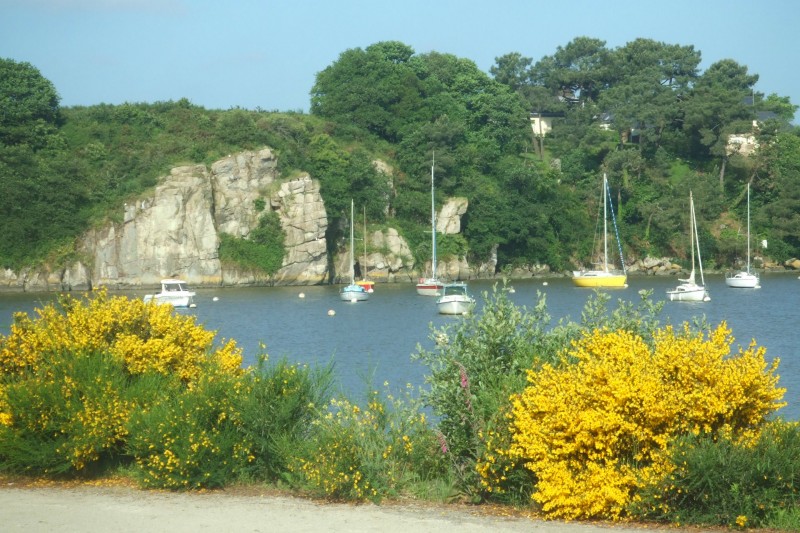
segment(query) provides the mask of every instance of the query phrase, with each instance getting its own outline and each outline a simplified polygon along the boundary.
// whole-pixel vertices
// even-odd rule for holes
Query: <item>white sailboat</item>
[[[340,291],[340,298],[344,301],[355,302],[368,300],[369,296],[369,292],[363,287],[355,283],[354,250],[354,204],[351,199],[350,235],[349,259],[350,275],[350,284],[344,287]]]
[[[444,283],[437,277],[436,233],[436,223],[434,183],[434,177],[435,157],[431,169],[431,221],[432,243],[431,277],[425,278],[420,278],[416,286],[417,294],[425,296],[437,296],[441,294]]]
[[[367,236],[366,213],[366,209],[364,206],[364,239],[363,237],[364,245],[364,262],[362,268],[362,279],[355,282],[358,285],[364,287],[367,292],[372,293],[374,292],[374,281],[369,279],[367,275],[367,266],[368,262],[367,247]]]
[[[750,186],[748,182],[747,189],[747,257],[746,270],[737,272],[728,272],[725,279],[726,285],[733,288],[760,288],[760,280],[758,274],[751,272],[750,254]]]
[[[617,241],[620,251],[620,260],[622,267],[622,271],[614,271],[609,269],[608,256],[608,230],[607,225],[608,211],[611,211],[611,215],[613,220],[613,207],[611,204],[609,187],[606,174],[604,172],[601,198],[603,205],[603,247],[602,269],[573,271],[573,283],[579,287],[626,287],[627,275],[622,257],[621,246],[617,235]]]
[[[689,277],[685,279],[678,279],[681,283],[674,289],[667,291],[667,296],[670,301],[680,301],[703,302],[710,301],[710,297],[705,287],[699,244],[695,212],[692,194],[690,190],[690,233],[692,265]],[[701,281],[699,285],[696,283],[695,272],[695,249],[696,247],[697,257]]]

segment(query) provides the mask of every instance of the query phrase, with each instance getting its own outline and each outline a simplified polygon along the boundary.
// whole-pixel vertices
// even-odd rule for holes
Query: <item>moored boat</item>
[[[608,215],[610,211],[614,228],[616,234],[616,225],[606,173],[603,177],[601,200],[603,205],[603,241],[602,268],[594,270],[585,270],[573,271],[572,281],[577,287],[606,288],[619,288],[627,286],[627,275],[623,258],[621,245],[617,233],[617,242],[619,249],[619,255],[622,271],[617,271],[609,269],[608,230],[607,225]]]
[[[746,270],[737,272],[727,272],[725,279],[726,285],[732,288],[760,288],[760,280],[758,274],[751,272],[750,255],[750,186],[748,183],[747,188],[747,249]]]
[[[434,190],[435,185],[434,178],[435,159],[431,169],[431,220],[432,246],[431,277],[425,278],[420,278],[416,286],[417,294],[425,296],[440,296],[444,285],[443,281],[437,278],[436,232],[435,203],[435,196]]]
[[[681,283],[674,289],[667,291],[667,297],[671,301],[705,302],[710,301],[710,297],[705,287],[702,264],[693,198],[690,191],[690,229],[691,257],[692,265],[689,277],[685,279],[678,279]],[[701,284],[696,284],[695,269],[695,248],[697,253],[697,259],[701,280]]]
[[[362,280],[360,280],[356,281],[356,285],[363,287],[366,291],[370,293],[374,292],[374,285],[375,285],[374,281],[366,279]]]
[[[363,238],[364,244],[364,253],[363,276],[361,280],[356,281],[356,284],[364,288],[369,293],[373,293],[374,291],[375,282],[368,277],[368,266],[367,243],[366,207],[364,209],[364,234]]]
[[[145,295],[143,300],[147,303],[152,302],[159,304],[169,304],[175,307],[195,307],[194,299],[195,293],[188,288],[188,284],[184,280],[168,278],[161,280],[161,289],[159,293]]]
[[[467,284],[463,282],[446,283],[442,288],[441,296],[437,300],[437,306],[439,314],[452,315],[462,315],[470,313],[475,305],[475,300],[468,292]]]
[[[443,282],[437,278],[420,278],[416,285],[417,294],[425,296],[439,296],[441,293],[444,286]]]
[[[354,204],[351,199],[350,237],[349,261],[350,277],[350,284],[340,289],[340,298],[342,301],[355,302],[368,300],[370,294],[366,288],[356,283],[355,279],[354,252],[354,241],[353,220]]]

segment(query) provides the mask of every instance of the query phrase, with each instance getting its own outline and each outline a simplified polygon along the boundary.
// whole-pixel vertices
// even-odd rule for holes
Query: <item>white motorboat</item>
[[[451,315],[462,315],[470,313],[475,305],[475,299],[469,294],[466,283],[462,282],[447,283],[443,285],[441,295],[437,300],[437,307],[440,314]]]
[[[170,278],[161,280],[161,289],[159,293],[145,295],[143,300],[147,303],[152,301],[158,304],[169,304],[175,307],[195,307],[194,298],[195,292],[189,290],[188,285],[184,280]]]

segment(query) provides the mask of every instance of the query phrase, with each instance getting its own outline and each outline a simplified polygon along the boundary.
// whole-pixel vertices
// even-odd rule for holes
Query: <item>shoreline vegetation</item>
[[[436,347],[412,355],[430,369],[426,388],[395,393],[388,384],[352,399],[332,391],[332,367],[308,367],[261,355],[256,366],[242,369],[241,351],[232,340],[220,344],[191,317],[101,290],[79,298],[64,294],[32,315],[17,314],[9,336],[0,337],[0,474],[4,478],[104,484],[110,479],[148,489],[189,492],[240,487],[265,487],[331,502],[399,502],[460,503],[521,512],[547,520],[641,522],[657,527],[685,526],[797,530],[800,522],[796,479],[800,470],[800,425],[774,416],[786,391],[778,387],[778,361],[766,362],[763,347],[753,345],[732,353],[732,333],[725,324],[661,324],[656,317],[662,307],[643,290],[637,303],[624,302],[609,312],[607,293],[590,297],[579,321],[550,326],[544,297],[533,308],[516,307],[498,287],[479,313],[431,332]]]
[[[280,264],[286,241],[275,188],[297,178],[313,185],[320,224],[313,240],[320,250],[310,255],[332,261],[343,246],[348,206],[355,200],[374,233],[390,229],[403,239],[401,272],[407,278],[430,258],[427,199],[431,166],[436,153],[438,208],[453,203],[452,224],[437,243],[437,253],[474,265],[547,265],[562,273],[595,256],[597,178],[606,174],[618,221],[612,225],[626,257],[682,257],[685,249],[683,199],[691,189],[702,204],[698,230],[708,267],[742,265],[744,251],[755,243],[766,264],[784,265],[800,251],[795,215],[800,205],[795,179],[800,168],[800,130],[792,124],[797,107],[786,97],[756,91],[758,75],[730,58],[700,70],[701,52],[690,45],[677,45],[640,38],[613,49],[600,39],[582,36],[538,60],[515,52],[501,56],[487,74],[469,60],[438,52],[419,53],[400,41],[384,41],[346,51],[315,76],[308,113],[240,109],[208,110],[183,98],[168,101],[61,107],[57,89],[33,64],[0,58],[0,90],[6,94],[0,127],[0,177],[10,194],[0,195],[0,209],[6,216],[0,238],[0,256],[7,278],[17,278],[80,290],[104,276],[98,272],[84,275],[84,265],[96,262],[84,238],[114,235],[136,218],[135,202],[148,203],[168,176],[194,168],[205,176],[216,166],[232,169],[231,179],[247,181],[245,167],[258,167],[265,179],[228,204],[234,219],[205,224],[218,247],[170,259],[168,249],[151,244],[193,241],[180,232],[147,240],[146,250],[156,252],[149,270],[200,260],[206,253],[249,273],[256,266],[267,279]],[[745,190],[752,190],[754,242],[744,242]],[[123,271],[145,253],[117,242],[131,254],[109,269]],[[247,163],[240,159],[252,151],[268,151],[275,158]],[[387,245],[372,243],[381,254]],[[202,202],[203,218],[211,210]]]
[[[568,278],[572,277],[572,271],[555,272],[545,269],[534,273],[520,273],[519,271],[503,272],[485,276],[477,275],[455,281],[488,280],[495,280],[499,283],[505,283],[517,280],[538,279],[544,280]],[[54,283],[49,287],[41,288],[37,286],[33,287],[10,285],[0,285],[0,293],[68,293],[79,294],[87,291],[81,288],[63,288]],[[635,279],[653,277],[675,277],[688,275],[689,271],[681,268],[673,268],[659,271],[636,269],[627,271],[628,276]],[[113,284],[115,286],[102,284],[91,290],[97,291],[102,290],[114,293],[118,292],[136,290],[148,290],[156,286],[146,285],[129,285]],[[791,275],[798,274],[799,270],[790,266],[775,266],[767,268],[759,269],[757,271],[778,275]],[[371,274],[376,284],[416,284],[416,278],[391,281],[375,276]],[[192,289],[229,288],[239,287],[244,285],[229,285],[194,283]],[[704,272],[708,275],[719,275],[724,274],[731,269],[709,269],[704,267]],[[310,286],[331,285],[339,285],[343,283],[334,281],[314,284]],[[308,284],[297,284],[287,283],[280,286],[294,286],[298,287],[309,286]],[[245,286],[271,286],[267,283],[262,284],[250,284]],[[786,263],[797,261],[791,260]]]

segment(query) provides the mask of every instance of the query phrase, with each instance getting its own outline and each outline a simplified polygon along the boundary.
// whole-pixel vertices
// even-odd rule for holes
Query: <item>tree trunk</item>
[[[721,165],[719,178],[720,184],[720,189],[724,191],[724,177],[727,161],[727,156],[723,156],[722,161],[722,165]]]
[[[544,135],[543,135],[539,137],[539,148],[540,154],[539,152],[540,157],[540,161],[544,162]]]

